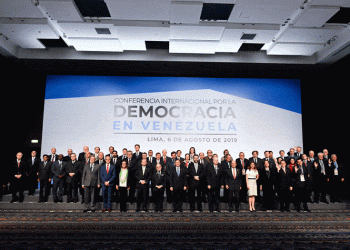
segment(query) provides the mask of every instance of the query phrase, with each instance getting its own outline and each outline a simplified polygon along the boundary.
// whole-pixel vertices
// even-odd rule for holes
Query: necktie
[[[145,167],[142,167],[143,174],[144,176],[145,171]]]
[[[217,176],[217,166],[215,166],[215,172]]]
[[[338,169],[337,163],[335,161],[334,163],[335,169]]]
[[[242,166],[244,169],[244,160],[242,160]]]
[[[91,164],[91,172],[93,172],[93,164]]]
[[[107,175],[109,172],[109,164],[107,164],[106,169]]]
[[[32,159],[32,165],[34,165],[34,156]]]
[[[236,179],[236,173],[235,168],[232,168],[233,174],[234,179]]]
[[[166,163],[166,158],[164,158],[164,163]]]
[[[180,173],[180,169],[181,168],[177,167],[177,174],[179,177]]]
[[[54,155],[52,155],[52,162],[54,162]]]

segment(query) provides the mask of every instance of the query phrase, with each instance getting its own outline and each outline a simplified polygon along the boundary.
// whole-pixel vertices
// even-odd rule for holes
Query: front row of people
[[[292,194],[296,210],[300,212],[302,202],[304,211],[309,211],[307,203],[310,178],[314,178],[314,182],[319,181],[314,173],[315,169],[329,179],[331,175],[338,176],[338,168],[331,168],[321,163],[314,162],[314,169],[312,177],[310,173],[310,167],[305,164],[301,158],[297,159],[297,164],[287,166],[286,161],[282,160],[271,166],[269,161],[265,160],[262,166],[258,166],[253,160],[245,165],[235,161],[224,161],[219,163],[217,157],[213,157],[212,162],[206,165],[200,163],[198,155],[194,155],[193,162],[186,164],[174,158],[174,165],[166,165],[159,163],[155,165],[149,165],[146,158],[142,158],[139,164],[129,168],[128,160],[123,160],[120,165],[114,165],[109,154],[105,157],[103,165],[98,164],[98,160],[92,154],[87,164],[82,168],[82,162],[78,161],[74,152],[69,161],[63,161],[63,155],[59,155],[57,161],[52,162],[48,160],[48,156],[44,155],[38,169],[37,178],[40,183],[39,202],[46,202],[51,189],[51,180],[53,185],[52,193],[55,202],[62,202],[64,180],[68,188],[67,197],[67,202],[78,202],[78,188],[81,188],[80,192],[82,196],[86,207],[84,211],[95,210],[95,205],[100,188],[102,188],[103,204],[103,211],[111,211],[112,195],[114,191],[118,192],[121,213],[127,210],[128,193],[132,185],[136,188],[137,204],[136,212],[148,211],[149,195],[150,188],[156,212],[163,212],[164,192],[171,197],[174,212],[182,212],[184,197],[187,197],[191,212],[196,210],[201,212],[205,193],[208,197],[209,212],[220,212],[220,193],[222,189],[227,200],[229,212],[239,212],[240,202],[248,196],[250,212],[255,212],[255,197],[260,195],[260,191],[264,192],[262,207],[269,212],[273,209],[275,193],[277,193],[281,211],[289,211],[289,205],[292,201]],[[20,182],[12,182],[13,187],[21,186]],[[320,200],[326,200],[323,195]],[[15,177],[20,174],[22,173],[15,173]]]

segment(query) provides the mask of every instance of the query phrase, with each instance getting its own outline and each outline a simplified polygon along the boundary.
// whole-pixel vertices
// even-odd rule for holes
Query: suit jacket
[[[184,187],[187,186],[187,171],[185,167],[181,167],[180,165],[180,175],[178,176],[175,165],[174,167],[170,168],[169,171],[169,175],[170,187],[173,187],[174,190],[183,190]]]
[[[208,158],[210,157],[206,156],[205,155],[204,160],[209,164],[213,162],[213,158]]]
[[[85,158],[85,154],[86,153],[82,152],[80,153],[79,153],[78,157],[78,161],[83,162],[83,166],[85,166],[86,163]],[[91,153],[90,153],[91,155],[93,154]]]
[[[276,177],[276,185],[279,190],[284,190],[288,189],[293,186],[293,182],[292,173],[289,167],[287,165],[285,168],[285,173],[282,168],[278,171],[277,170]]]
[[[166,163],[165,163],[166,165],[168,161],[171,160],[171,157],[166,156]],[[160,159],[163,163],[164,165],[164,158],[162,155]]]
[[[74,182],[78,182],[81,178],[83,170],[83,166],[82,162],[75,160],[74,165],[71,159],[70,161],[67,162],[66,169],[66,182],[69,183]],[[75,175],[72,177],[68,174],[70,173],[74,173]]]
[[[137,157],[136,153],[137,152],[133,153],[132,159],[135,159],[133,160],[138,161],[142,159],[142,154],[139,150],[138,155]]]
[[[166,180],[166,174],[162,169],[160,175],[160,177],[157,172],[158,171],[154,171],[151,176],[151,184],[152,192],[157,191],[164,191]],[[155,186],[161,186],[159,185],[163,186],[163,187],[159,189]]]
[[[100,173],[99,168],[97,164],[94,164],[93,170],[91,169],[90,164],[88,164],[84,166],[84,168],[82,176],[81,184],[85,186],[89,186],[96,187],[99,185],[100,185]]]
[[[51,161],[52,162],[51,158],[52,160],[52,154],[48,154],[48,161]],[[57,161],[58,159],[58,154],[55,154],[55,158],[54,161]]]
[[[241,164],[241,159],[239,158],[236,159],[237,167],[238,168],[243,169],[242,162]],[[243,159],[244,163],[244,168],[247,169],[248,169],[249,164],[249,160],[245,158]]]
[[[136,171],[135,173],[136,185],[137,188],[148,188],[151,177],[152,172],[151,167],[146,165],[145,171],[143,175],[143,173],[142,166],[139,166]],[[140,182],[141,180],[145,180],[146,183],[145,184],[141,184]]]
[[[97,158],[96,157],[97,161],[96,159],[94,163],[98,165],[99,168],[103,165],[105,164],[105,160],[103,158],[102,163],[99,162],[101,161]]]
[[[36,176],[38,171],[39,165],[41,161],[39,157],[35,157],[34,161],[34,165],[33,163],[32,158],[31,156],[27,161],[26,168],[26,173],[30,176]]]
[[[269,167],[269,171],[266,171],[264,166],[264,168],[260,169],[259,173],[259,177],[258,181],[262,186],[263,190],[272,190],[274,185],[275,185],[275,180],[276,172],[274,168]]]
[[[338,171],[338,176],[335,175],[335,171],[334,171],[336,168],[335,164],[332,160],[331,166],[328,167],[328,178],[333,178],[337,177],[340,178],[344,178],[345,176],[345,171],[343,165],[341,164],[337,161]]]
[[[112,156],[111,159],[111,164],[116,165],[114,166],[119,167],[121,163],[121,161],[119,161],[118,156],[115,160]]]
[[[292,172],[293,174],[293,181],[294,187],[303,188],[303,187],[307,187],[308,183],[308,180],[309,168],[303,165],[301,167],[297,165],[298,169],[296,173],[294,168]],[[301,177],[302,171],[303,170],[305,182],[301,181]]]
[[[242,186],[242,171],[241,169],[236,167],[236,176],[235,180],[232,171],[232,167],[230,168],[226,168],[225,171],[225,185],[227,185],[229,186],[229,190],[238,191],[239,191]]]
[[[38,178],[40,182],[47,181],[51,178],[51,173],[52,163],[51,161],[47,161],[45,166],[44,161],[42,161],[39,163],[38,172]]]
[[[207,185],[210,185],[212,189],[215,188],[219,188],[224,185],[224,172],[220,164],[218,164],[218,168],[217,175],[213,163],[210,163],[207,168],[206,177],[207,181]]]
[[[106,162],[105,164],[100,167],[100,171],[101,183],[103,186],[105,182],[109,181],[109,186],[113,186],[116,175],[116,167],[110,163],[109,166],[109,171],[107,175],[106,163],[107,164]]]
[[[60,161],[55,161],[52,165],[51,171],[51,175],[54,180],[62,179],[63,180],[65,178],[66,174],[66,167],[67,163],[62,161],[61,162],[61,166],[59,162]],[[62,176],[62,178],[59,178],[59,176]]]
[[[264,162],[261,158],[257,158],[256,163],[257,169],[259,169],[263,168],[263,164]],[[249,164],[252,162],[254,162],[254,158],[252,157],[250,158],[249,159]]]
[[[189,178],[188,183],[189,181],[189,187],[192,188],[201,186],[204,182],[203,182],[205,179],[205,168],[203,164],[199,164],[198,162],[198,167],[196,172],[194,161],[189,164],[188,170],[188,174]],[[198,176],[199,177],[199,181],[194,179],[194,176]]]
[[[9,171],[9,180],[13,180],[17,181],[18,180],[22,180],[26,173],[26,163],[23,159],[19,162],[21,163],[18,165],[17,160],[15,160],[12,167]],[[22,175],[20,179],[18,179],[13,175]]]

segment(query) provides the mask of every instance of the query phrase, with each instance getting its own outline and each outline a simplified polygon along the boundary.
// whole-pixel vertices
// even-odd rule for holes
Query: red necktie
[[[236,179],[236,175],[235,170],[236,169],[232,168],[233,174],[234,179]]]
[[[108,175],[109,172],[109,164],[107,164],[107,166],[106,171]]]

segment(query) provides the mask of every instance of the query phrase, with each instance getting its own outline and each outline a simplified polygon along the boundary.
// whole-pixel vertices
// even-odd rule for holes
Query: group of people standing
[[[264,158],[259,158],[257,150],[252,152],[252,156],[248,160],[243,152],[239,152],[239,158],[233,159],[228,150],[223,151],[224,156],[220,159],[217,154],[213,154],[212,150],[208,150],[206,155],[202,152],[197,154],[192,146],[183,159],[181,150],[173,151],[169,157],[166,150],[157,153],[153,157],[153,151],[141,152],[140,145],[136,144],[134,152],[124,148],[121,155],[111,146],[107,155],[100,151],[100,147],[95,147],[92,154],[86,145],[78,156],[69,148],[66,156],[56,153],[56,148],[51,148],[51,154],[44,154],[42,161],[33,150],[29,159],[25,161],[21,152],[17,153],[13,166],[7,169],[1,177],[0,199],[4,188],[9,182],[12,195],[12,202],[23,202],[24,198],[23,192],[26,188],[32,196],[40,182],[39,202],[47,202],[51,191],[55,203],[63,201],[63,195],[67,195],[67,202],[78,202],[80,192],[82,202],[86,206],[84,212],[94,211],[102,190],[103,212],[112,210],[112,198],[116,197],[121,212],[127,212],[127,202],[134,203],[136,198],[136,212],[148,211],[150,201],[152,201],[156,212],[163,212],[164,195],[167,202],[173,204],[173,212],[182,212],[184,202],[189,202],[190,212],[203,212],[202,202],[208,202],[209,212],[220,212],[220,202],[227,202],[229,212],[239,212],[241,202],[249,203],[249,210],[254,213],[256,200],[262,204],[262,209],[271,212],[275,207],[274,201],[278,199],[280,212],[290,211],[289,207],[290,203],[294,203],[296,211],[300,212],[303,203],[303,210],[309,212],[308,202],[328,202],[326,195],[330,194],[330,202],[340,202],[346,181],[346,174],[344,166],[338,162],[335,154],[329,156],[327,149],[315,156],[313,150],[307,154],[301,154],[301,147],[291,148],[287,154],[281,149],[279,157],[274,158],[272,151],[264,151]]]

